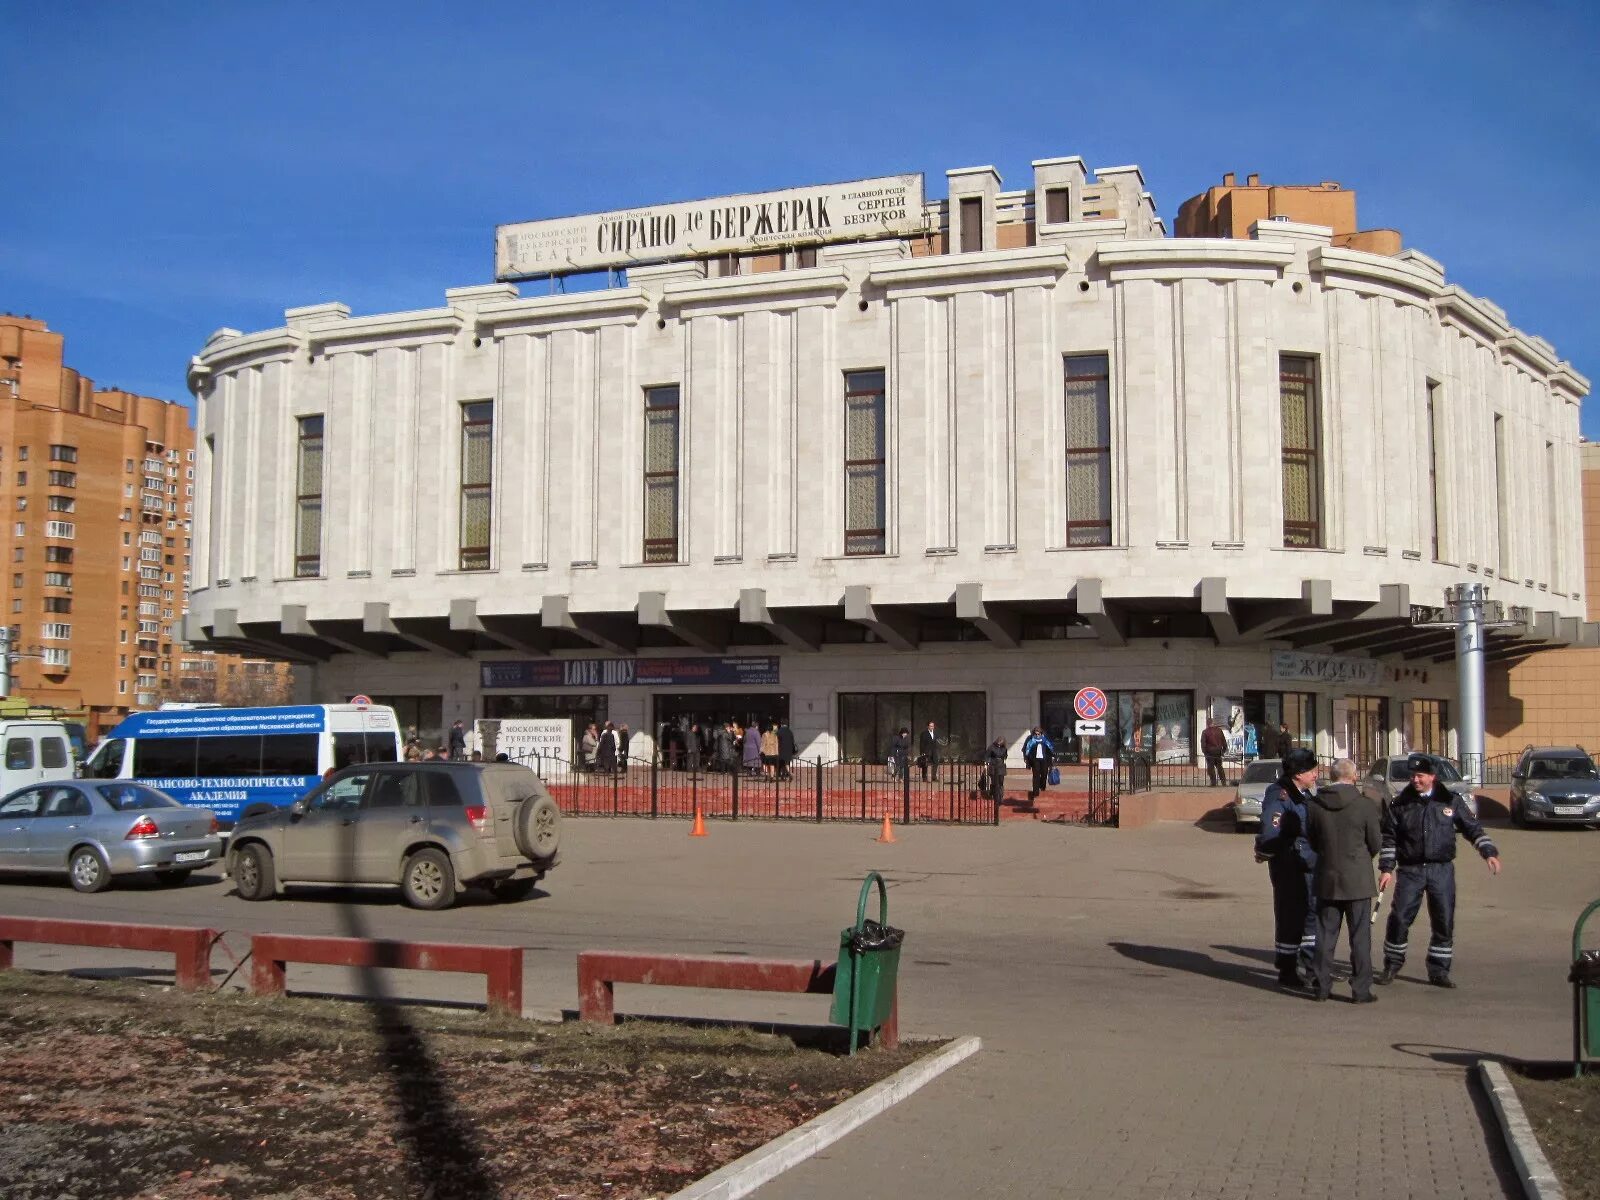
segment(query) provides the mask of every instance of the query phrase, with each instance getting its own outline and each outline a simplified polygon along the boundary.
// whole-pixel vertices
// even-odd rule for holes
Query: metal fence
[[[1114,826],[1119,825],[1120,796],[1125,791],[1148,790],[1148,781],[1143,789],[1132,786],[1135,774],[1134,763],[1145,763],[1143,758],[1116,760],[1110,768],[1102,769],[1098,760],[1090,762],[1088,776],[1088,803],[1083,819],[1084,824]]]
[[[1000,804],[983,792],[981,764],[943,763],[925,779],[915,766],[906,776],[893,776],[883,764],[849,760],[791,760],[783,770],[731,771],[670,767],[655,759],[629,759],[620,770],[606,772],[575,765],[564,758],[536,757],[515,760],[539,773],[564,813],[576,816],[690,818],[698,811],[705,819],[843,821],[879,822],[886,816],[898,823],[997,824]]]
[[[1522,751],[1491,755],[1466,755],[1461,765],[1463,777],[1476,778],[1482,786],[1505,786],[1511,783],[1511,773],[1522,756]]]
[[[1158,789],[1215,786],[1205,763],[1158,763],[1138,755],[1124,755],[1117,760],[1122,791],[1135,792]],[[1476,778],[1480,786],[1504,786],[1510,784],[1512,771],[1523,752],[1512,752],[1488,756],[1469,756],[1460,765],[1463,778]],[[1229,756],[1222,761],[1223,786],[1232,787],[1238,783],[1249,760]],[[1339,759],[1333,756],[1318,756],[1318,766],[1324,773]],[[1364,774],[1371,767],[1371,760],[1356,758],[1358,771]]]

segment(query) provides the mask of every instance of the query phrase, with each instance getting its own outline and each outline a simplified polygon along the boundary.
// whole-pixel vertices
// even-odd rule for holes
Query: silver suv
[[[240,819],[229,842],[226,868],[242,899],[263,900],[279,895],[286,883],[398,885],[406,902],[416,908],[443,909],[452,904],[462,886],[481,885],[503,900],[522,900],[558,861],[561,813],[542,782],[528,769],[511,763],[371,763],[345,768],[284,809]]]

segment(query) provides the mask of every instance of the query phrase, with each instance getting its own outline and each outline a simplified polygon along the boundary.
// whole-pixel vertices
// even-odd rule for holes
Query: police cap
[[[1437,775],[1437,763],[1432,756],[1420,753],[1413,753],[1406,759],[1406,769],[1410,774],[1423,773]]]
[[[1317,768],[1318,762],[1316,755],[1312,750],[1304,747],[1297,747],[1290,750],[1283,758],[1283,772],[1286,777],[1292,777]]]

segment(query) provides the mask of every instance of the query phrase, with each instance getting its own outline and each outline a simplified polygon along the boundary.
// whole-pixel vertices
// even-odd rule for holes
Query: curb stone
[[[981,1049],[981,1040],[974,1036],[959,1038],[931,1056],[918,1061],[672,1195],[668,1200],[737,1200],[824,1149],[905,1098],[941,1074]]]
[[[1525,1195],[1531,1200],[1565,1200],[1565,1194],[1538,1142],[1530,1123],[1502,1065],[1495,1061],[1479,1060],[1478,1067],[1480,1077],[1488,1093],[1511,1155]]]

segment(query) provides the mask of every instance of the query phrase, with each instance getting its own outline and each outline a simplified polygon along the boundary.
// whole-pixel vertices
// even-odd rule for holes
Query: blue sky
[[[1597,209],[1600,205],[1599,3],[1589,0],[1391,0],[1385,3],[1210,2],[945,4],[631,3],[184,3],[0,0],[5,30],[6,187],[0,188],[0,309],[33,314],[67,336],[68,362],[104,385],[185,401],[184,365],[217,326],[255,330],[281,324],[283,308],[338,298],[360,313],[440,305],[445,288],[490,280],[497,222],[905,171],[926,172],[929,196],[943,196],[946,168],[992,162],[1010,187],[1024,185],[1032,158],[1077,153],[1092,167],[1138,162],[1169,226],[1179,203],[1233,170],[1281,183],[1336,179],[1359,191],[1361,225],[1399,227],[1407,243],[1442,261],[1452,281],[1505,307],[1516,326],[1548,338],[1582,373],[1600,382]],[[1600,400],[1589,403],[1583,429],[1600,440]]]

